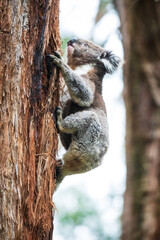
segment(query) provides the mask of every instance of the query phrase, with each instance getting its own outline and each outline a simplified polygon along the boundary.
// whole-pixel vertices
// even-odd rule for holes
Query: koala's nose
[[[70,40],[69,40],[67,44],[68,45],[72,45],[75,41],[76,43],[76,40],[78,39],[74,38]]]

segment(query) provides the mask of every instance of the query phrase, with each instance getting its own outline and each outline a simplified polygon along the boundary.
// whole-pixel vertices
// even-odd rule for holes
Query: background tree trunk
[[[126,64],[124,68],[124,82],[125,84],[124,95],[126,106],[127,123],[126,132],[127,175],[126,190],[124,198],[124,209],[122,221],[123,227],[122,240],[156,240],[160,239],[160,13],[160,1],[143,0],[139,1],[126,0],[120,1],[116,0],[116,4],[121,20],[121,26]]]
[[[0,199],[1,212],[0,213],[0,239],[6,240],[17,239],[31,240],[46,239],[52,239],[53,223],[53,217],[52,212],[53,208],[52,195],[55,188],[55,158],[57,147],[57,136],[56,127],[54,119],[54,110],[58,103],[59,95],[59,75],[58,70],[50,68],[50,64],[46,57],[52,50],[56,50],[60,47],[59,28],[59,0],[41,0],[37,1],[31,0],[0,0],[0,105],[1,109],[0,116],[0,158],[1,162],[0,175],[0,182],[1,186]]]

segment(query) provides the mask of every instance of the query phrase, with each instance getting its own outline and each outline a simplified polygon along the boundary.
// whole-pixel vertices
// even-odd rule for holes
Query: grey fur
[[[68,63],[69,63],[72,69],[62,60],[59,54],[56,51],[55,56],[50,55],[55,65],[60,68],[62,74],[69,91],[71,99],[69,105],[66,104],[64,111],[70,112],[65,114],[64,119],[62,117],[62,110],[58,108],[57,115],[57,124],[61,134],[66,134],[61,137],[63,141],[63,136],[67,137],[71,136],[71,139],[69,143],[69,147],[66,147],[67,151],[63,156],[62,165],[57,167],[57,182],[60,183],[64,177],[68,175],[86,172],[100,165],[103,157],[107,150],[109,145],[107,116],[102,94],[102,80],[105,73],[112,73],[118,66],[121,60],[117,57],[94,44],[88,41],[79,39],[77,40],[70,40],[68,45],[72,47],[73,54],[69,55]],[[92,70],[81,76],[77,75],[73,70],[79,65],[81,65],[92,64]],[[69,107],[70,105],[74,107],[74,111],[72,111],[72,107]],[[104,60],[106,60],[104,64]]]

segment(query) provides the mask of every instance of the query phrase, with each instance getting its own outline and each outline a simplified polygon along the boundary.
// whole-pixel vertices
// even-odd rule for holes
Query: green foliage
[[[61,43],[61,48],[64,55],[64,53],[67,47],[67,43],[70,38],[71,40],[71,37],[65,37],[67,38],[62,38]]]
[[[83,232],[83,228],[87,228],[91,236],[88,240],[92,239],[97,240],[118,240],[119,238],[115,232],[115,236],[110,236],[107,232],[107,227],[109,226],[105,226],[103,221],[102,218],[102,213],[95,204],[89,196],[85,194],[85,192],[81,193],[76,189],[69,189],[67,193],[62,192],[66,199],[65,205],[67,205],[67,208],[65,208],[61,205],[62,206],[56,206],[62,211],[58,214],[59,216],[59,222],[57,227],[62,231],[62,236],[63,234],[64,239],[71,240],[75,240],[76,238],[74,231],[77,228],[82,228],[82,231],[80,233],[83,240],[83,234],[86,234]],[[72,202],[72,204],[69,208],[70,202]],[[69,197],[69,200],[66,198]]]

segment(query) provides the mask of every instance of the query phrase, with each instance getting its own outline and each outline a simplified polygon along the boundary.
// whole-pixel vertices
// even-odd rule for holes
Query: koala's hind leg
[[[75,174],[81,173],[85,172],[86,167],[83,166],[86,164],[83,164],[84,160],[84,158],[80,159],[80,154],[79,152],[75,152],[70,149],[70,150],[65,153],[62,161],[61,159],[57,160],[56,169],[56,178],[57,184],[61,183],[65,176]]]
[[[63,179],[64,177],[68,175],[84,173],[98,166],[99,166],[99,159],[96,155],[92,156],[88,155],[88,152],[83,152],[85,151],[81,148],[77,149],[73,147],[73,148],[71,147],[66,153],[63,157],[64,164],[61,173],[61,178]]]
[[[77,174],[81,173],[86,172],[86,166],[85,168],[86,162],[84,157],[84,153],[82,156],[82,152],[77,150],[69,149],[69,151],[68,151],[64,154],[63,159],[64,163],[63,168],[61,173],[63,177],[67,176],[68,175]]]

